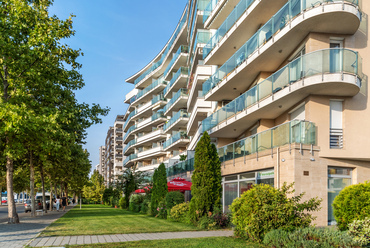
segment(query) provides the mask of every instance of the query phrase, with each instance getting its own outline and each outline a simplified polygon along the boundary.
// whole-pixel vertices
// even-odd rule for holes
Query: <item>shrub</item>
[[[211,213],[208,214],[210,215],[205,215],[201,217],[197,223],[197,227],[201,229],[215,229],[216,225],[216,223],[212,217]]]
[[[348,234],[353,237],[354,241],[358,242],[359,244],[363,246],[370,245],[370,218],[367,218],[367,217],[363,220],[356,220],[347,226],[349,227]]]
[[[156,217],[162,218],[163,219],[167,219],[167,209],[166,204],[164,198],[163,200],[159,202],[157,209],[157,213]]]
[[[168,212],[169,215],[170,211],[174,206],[184,202],[184,194],[178,191],[171,191],[173,192],[168,192],[165,197],[165,201]]]
[[[212,215],[212,218],[214,222],[215,222],[217,227],[221,228],[225,228],[230,226],[231,222],[231,213],[223,213],[222,210],[217,208]]]
[[[121,197],[119,201],[119,207],[122,209],[127,209],[127,207],[125,197]]]
[[[253,187],[249,190],[243,193],[241,197],[234,200],[231,206],[232,216],[232,222],[235,226],[235,235],[240,237],[259,242],[262,241],[265,234],[274,229],[293,230],[298,227],[308,227],[314,218],[309,212],[318,210],[321,202],[322,201],[315,198],[300,203],[304,193],[298,195],[288,199],[287,195],[295,191],[290,189],[293,187],[293,184],[287,185],[285,182],[281,189],[276,189],[269,185],[260,184]]]
[[[140,209],[140,213],[144,214],[148,214],[149,207],[150,201],[149,199],[144,199],[142,203],[141,204]]]
[[[322,228],[318,229],[313,227],[309,227],[307,228],[300,228],[295,230],[291,232],[280,229],[276,229],[269,232],[265,235],[263,242],[267,247],[281,248],[286,247],[320,247],[324,248],[339,247],[358,247],[358,245],[346,232],[342,232],[331,228]]]
[[[170,211],[170,216],[169,214],[170,219],[171,219],[178,222],[182,222],[189,223],[189,218],[188,214],[189,210],[189,202],[185,202],[174,206]]]
[[[139,212],[140,210],[141,203],[143,202],[144,198],[142,195],[134,194],[132,194],[130,198],[129,206],[129,210],[135,212]]]
[[[361,220],[366,217],[370,217],[370,181],[368,181],[363,183],[349,186],[344,188],[334,200],[333,205],[334,215],[337,222],[338,228],[341,230],[348,230],[348,224],[352,223],[355,220]]]

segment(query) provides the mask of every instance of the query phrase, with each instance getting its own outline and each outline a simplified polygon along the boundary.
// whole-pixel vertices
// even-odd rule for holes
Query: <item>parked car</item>
[[[50,193],[49,195],[45,195],[46,202],[46,206],[48,210],[49,209],[50,203]],[[37,194],[35,199],[41,201],[42,203],[42,195]],[[53,203],[53,208],[56,208],[56,204],[54,199],[52,199]]]
[[[30,212],[31,212],[31,200],[27,200],[25,203],[25,213]],[[43,208],[42,204],[40,200],[35,200],[35,206],[36,210],[43,209]]]
[[[1,203],[7,203],[7,200],[2,200]]]

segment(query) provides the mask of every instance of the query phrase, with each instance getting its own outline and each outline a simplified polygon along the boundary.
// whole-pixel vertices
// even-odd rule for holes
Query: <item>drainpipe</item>
[[[276,174],[277,188],[280,188],[280,179],[279,181],[280,174],[280,170],[279,172],[280,168],[280,147],[277,147],[277,157],[276,155],[277,159],[276,170]]]

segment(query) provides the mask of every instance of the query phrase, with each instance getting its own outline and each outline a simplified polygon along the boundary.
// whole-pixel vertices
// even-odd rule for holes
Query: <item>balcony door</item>
[[[341,72],[342,70],[342,58],[343,54],[342,50],[343,46],[343,40],[331,40],[330,43],[330,49],[331,47],[330,56],[330,73],[334,73]]]

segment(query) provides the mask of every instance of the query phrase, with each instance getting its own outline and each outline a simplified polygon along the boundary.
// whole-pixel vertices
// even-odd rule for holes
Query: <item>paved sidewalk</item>
[[[218,231],[198,231],[176,232],[152,233],[128,234],[101,235],[74,236],[68,236],[46,237],[38,237],[28,244],[29,246],[33,247],[56,246],[83,244],[105,243],[134,241],[145,240],[171,239],[190,238],[210,237],[231,236],[233,235],[233,231],[216,230]]]
[[[22,248],[34,238],[42,231],[53,222],[62,216],[74,206],[66,206],[66,212],[58,211],[50,211],[46,214],[33,217],[30,216],[30,214],[22,214],[20,217],[20,224],[8,224],[5,222],[0,222],[0,247],[13,248]]]

